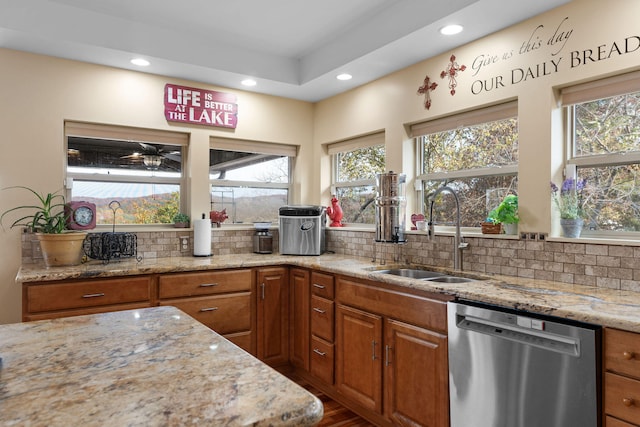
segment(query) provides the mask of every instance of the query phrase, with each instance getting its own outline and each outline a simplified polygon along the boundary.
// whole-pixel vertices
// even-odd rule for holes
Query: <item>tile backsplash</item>
[[[573,242],[541,241],[465,236],[465,241],[470,244],[463,252],[463,269],[467,271],[555,281],[578,285],[640,291],[640,247],[616,245]],[[425,234],[407,234],[407,244],[374,243],[375,232],[327,228],[327,251],[338,254],[367,257],[377,264],[406,263],[444,267],[453,267],[452,249],[453,236],[438,236],[433,240],[428,240]],[[193,231],[188,229],[177,229],[170,231],[137,232],[137,253],[146,259],[155,258],[190,256],[193,252]],[[253,252],[253,229],[227,229],[222,228],[212,230],[212,255],[248,253]],[[24,233],[22,239],[22,263],[31,263],[40,259],[38,242],[32,234]],[[278,252],[278,229],[272,229],[274,254]]]

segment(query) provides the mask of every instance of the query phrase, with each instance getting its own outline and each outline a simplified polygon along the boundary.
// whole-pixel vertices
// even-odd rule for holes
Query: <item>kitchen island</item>
[[[256,425],[309,426],[317,424],[323,416],[323,404],[310,393],[176,308],[167,306],[0,326],[0,425],[94,426],[115,425]]]

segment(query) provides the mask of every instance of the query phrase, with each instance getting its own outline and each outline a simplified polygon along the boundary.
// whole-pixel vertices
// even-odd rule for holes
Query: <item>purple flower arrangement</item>
[[[561,219],[577,219],[582,218],[582,203],[583,199],[582,194],[586,184],[586,179],[578,180],[572,178],[568,178],[563,181],[561,188],[552,182],[551,183],[551,194],[555,204],[559,211]]]

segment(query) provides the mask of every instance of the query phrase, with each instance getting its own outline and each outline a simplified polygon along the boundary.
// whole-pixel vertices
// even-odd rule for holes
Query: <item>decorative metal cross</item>
[[[448,75],[449,79],[449,83],[450,93],[452,96],[455,95],[455,89],[457,86],[457,82],[456,78],[459,72],[462,72],[466,70],[466,65],[458,65],[455,55],[451,55],[450,62],[445,70],[441,72],[440,77],[443,78]]]
[[[426,76],[424,80],[424,84],[418,88],[417,93],[419,95],[424,94],[425,97],[424,104],[425,109],[429,109],[431,105],[431,101],[430,92],[436,89],[438,84],[434,82],[430,82],[430,77]]]

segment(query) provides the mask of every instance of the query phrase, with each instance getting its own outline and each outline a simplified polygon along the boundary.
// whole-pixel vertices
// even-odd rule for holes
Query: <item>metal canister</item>
[[[376,175],[376,180],[377,190],[375,202],[376,224],[376,241],[381,242],[402,243],[406,241],[405,234],[405,226],[406,216],[405,212],[406,204],[405,189],[406,179],[406,175],[402,174],[398,174],[392,171]]]

